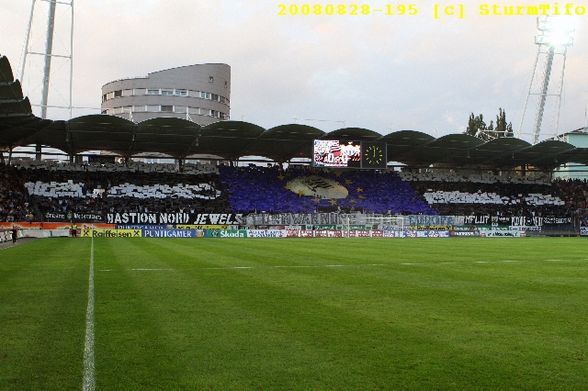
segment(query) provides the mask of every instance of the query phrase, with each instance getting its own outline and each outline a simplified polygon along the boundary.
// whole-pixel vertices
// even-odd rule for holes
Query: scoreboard
[[[313,151],[313,167],[347,168],[376,169],[385,169],[387,164],[387,152],[386,143],[382,142],[370,142],[331,140],[314,140]]]

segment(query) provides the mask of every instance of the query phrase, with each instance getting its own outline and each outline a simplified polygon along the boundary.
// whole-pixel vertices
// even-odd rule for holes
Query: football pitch
[[[93,239],[63,239],[37,240],[0,251],[0,390],[82,390],[83,385],[98,390],[366,390],[376,389],[445,390],[586,390],[588,379],[588,241],[579,238],[527,239]]]

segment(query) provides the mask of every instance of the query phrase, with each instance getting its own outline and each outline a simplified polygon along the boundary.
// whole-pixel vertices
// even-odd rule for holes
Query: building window
[[[173,107],[173,105],[161,105],[161,112],[174,112]]]
[[[187,111],[185,106],[175,106],[174,109],[175,107],[175,112],[178,113],[185,114]]]
[[[174,91],[170,89],[162,89],[161,91],[161,95],[168,96],[172,96],[174,93]]]
[[[160,94],[160,90],[158,89],[147,89],[147,95],[158,95]]]
[[[188,109],[188,113],[191,114],[198,115],[202,114],[200,112],[200,108],[194,107],[189,107]]]
[[[107,100],[107,96],[105,93],[102,97],[102,100],[103,102]]]
[[[185,89],[176,89],[175,92],[176,95],[181,96],[188,96],[188,91]]]
[[[109,92],[108,94],[107,92],[106,99],[108,100],[114,98],[114,92]]]
[[[209,76],[209,83],[213,83],[214,81],[214,77],[213,76]]]
[[[147,112],[156,112],[160,111],[160,106],[147,105],[146,108]]]
[[[133,112],[144,112],[146,111],[146,107],[143,105],[139,106],[133,106]]]
[[[121,97],[122,95],[122,90],[118,90],[114,91],[114,97]]]
[[[132,111],[132,106],[125,106],[123,107],[122,108],[122,112],[125,113],[131,113]]]
[[[122,96],[132,96],[133,94],[133,90],[131,89],[124,89],[126,90],[122,90]]]

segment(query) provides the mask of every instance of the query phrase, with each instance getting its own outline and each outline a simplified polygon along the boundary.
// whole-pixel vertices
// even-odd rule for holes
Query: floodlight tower
[[[68,109],[70,117],[72,117],[73,101],[73,43],[74,21],[74,0],[32,0],[26,38],[24,48],[20,76],[21,81],[23,81],[27,67],[28,55],[34,55],[44,57],[41,99],[39,104],[32,104],[41,108],[41,118],[47,119],[47,108],[53,108]],[[69,61],[69,97],[67,106],[53,106],[49,105],[49,94],[52,62],[53,58],[60,58]],[[54,40],[57,6],[70,7],[69,40],[69,52],[58,54],[54,53]],[[47,3],[48,7],[47,12],[47,22],[45,40],[45,45],[43,50],[35,50],[32,48],[31,37],[32,28],[35,20],[35,11],[46,11],[38,8],[41,2]],[[40,159],[41,151],[41,147],[37,144],[37,159]]]
[[[537,107],[533,132],[533,143],[536,144],[539,140],[544,119],[545,109],[548,97],[553,97],[556,101],[556,118],[553,133],[549,136],[556,136],[558,132],[561,106],[561,101],[565,72],[567,49],[573,45],[573,38],[574,28],[569,25],[569,18],[561,17],[557,19],[548,17],[539,17],[537,21],[538,34],[535,38],[535,43],[538,47],[536,59],[532,77],[524,107],[518,134],[519,138],[523,133],[523,128],[529,101],[532,96],[538,97]],[[552,82],[552,75],[559,56],[560,77]]]

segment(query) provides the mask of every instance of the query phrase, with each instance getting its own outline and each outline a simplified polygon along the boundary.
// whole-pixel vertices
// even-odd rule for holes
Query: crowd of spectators
[[[136,166],[131,169],[118,165],[116,170],[104,170],[104,165],[74,165],[75,170],[66,165],[46,164],[35,165],[31,163],[5,168],[7,179],[2,181],[0,196],[2,210],[11,208],[14,220],[23,219],[23,214],[42,222],[47,214],[64,213],[73,213],[102,215],[112,212],[153,212],[157,211],[174,212],[224,212],[229,208],[227,202],[223,186],[214,170],[201,170],[184,172],[161,170],[138,171]],[[1,215],[2,220],[9,220],[7,216]],[[11,203],[4,202],[4,198],[10,199]]]
[[[319,169],[306,166],[290,166],[287,170],[277,165],[265,167],[251,165],[246,167],[215,166],[207,164],[188,165],[182,173],[173,165],[149,165],[144,163],[114,164],[73,164],[49,162],[21,161],[12,166],[0,165],[0,221],[42,221],[51,213],[75,213],[101,215],[114,212],[162,212],[221,213],[225,212],[246,213],[262,212],[273,213],[355,212],[387,214],[443,215],[546,216],[578,216],[588,222],[587,202],[588,182],[575,180],[546,182],[544,174],[534,173],[528,176],[487,173],[459,174],[449,171],[440,171],[436,177],[433,171],[413,171],[337,170]],[[298,178],[323,177],[327,184],[334,183],[346,188],[344,196],[333,198],[321,198],[322,190],[310,196],[289,190],[288,183]]]
[[[571,211],[570,207],[557,189],[547,184],[494,182],[496,183],[420,181],[422,182],[411,182],[412,187],[425,197],[440,214],[469,215],[480,214],[504,216],[508,215],[519,216],[549,216],[570,215]]]
[[[278,166],[267,168],[252,165],[248,167],[221,167],[220,175],[229,192],[229,199],[232,210],[241,213],[263,212],[272,213],[357,212],[399,214],[437,214],[408,183],[403,181],[394,172],[388,172],[349,170],[340,171],[317,169],[307,166],[292,166],[284,171]],[[345,198],[328,199],[317,196],[303,196],[287,189],[288,182],[294,179],[315,176],[331,180],[345,187],[348,194]]]
[[[24,187],[24,175],[13,167],[0,163],[0,221],[31,221],[34,217],[26,189]]]

